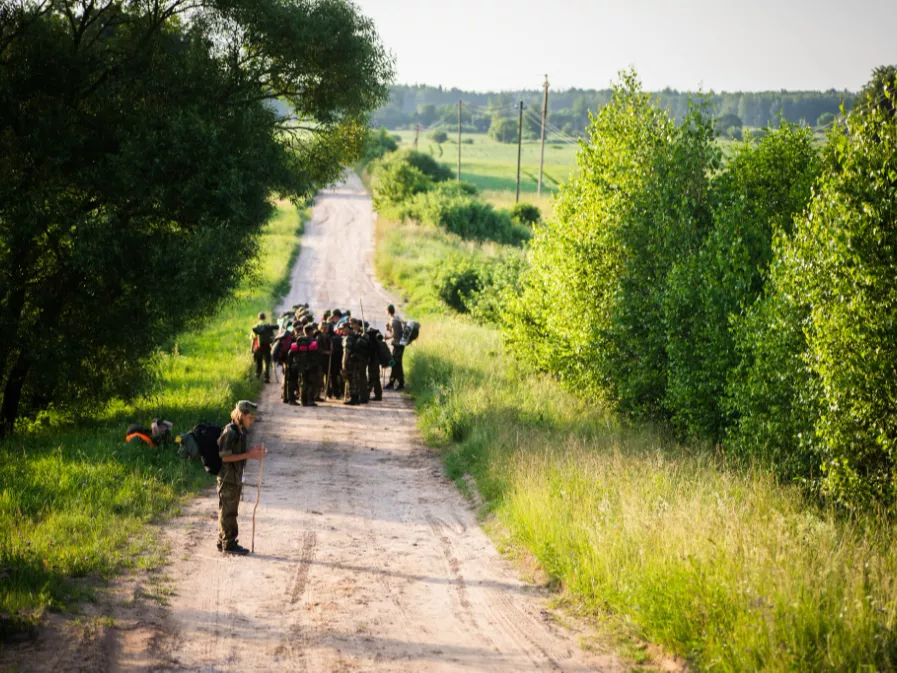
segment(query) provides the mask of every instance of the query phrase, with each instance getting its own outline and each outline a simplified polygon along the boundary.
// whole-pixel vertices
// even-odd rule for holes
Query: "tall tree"
[[[0,14],[0,396],[0,436],[12,430],[20,414],[47,407],[86,410],[115,396],[134,393],[146,382],[153,351],[193,319],[225,299],[250,268],[261,227],[271,214],[271,193],[299,200],[338,176],[342,164],[362,150],[366,113],[385,101],[393,67],[371,23],[345,0],[19,0],[3,4]],[[278,114],[284,103],[296,114]]]

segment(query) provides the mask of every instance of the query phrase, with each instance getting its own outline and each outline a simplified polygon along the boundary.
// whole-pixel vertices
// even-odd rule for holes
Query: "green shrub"
[[[405,161],[395,159],[398,153],[393,153],[374,163],[371,175],[371,180],[373,195],[373,204],[377,210],[383,210],[393,206],[398,206],[417,194],[428,191],[434,182],[418,168]]]
[[[577,160],[579,170],[561,190],[551,226],[537,226],[531,248],[531,266],[524,276],[521,298],[513,303],[515,318],[504,329],[511,347],[541,368],[555,373],[583,395],[613,399],[622,410],[634,414],[661,415],[666,383],[666,331],[662,306],[667,279],[675,263],[696,249],[709,227],[708,173],[716,168],[719,155],[713,143],[712,123],[703,108],[698,108],[678,127],[652,96],[642,91],[634,73],[624,73],[611,101],[596,114],[590,129],[590,142],[581,148]],[[575,321],[554,320],[560,306],[575,310],[580,319]],[[541,342],[541,347],[533,349],[533,338]]]
[[[376,131],[369,130],[367,138],[365,142],[363,153],[363,162],[369,162],[379,158],[390,152],[397,150],[398,144],[396,137],[389,134],[386,129],[382,127]]]
[[[608,385],[607,364],[609,316],[614,306],[623,259],[619,220],[630,205],[631,196],[643,186],[656,148],[672,130],[672,121],[641,88],[634,73],[628,73],[614,89],[612,100],[597,113],[589,130],[590,141],[579,150],[576,172],[560,190],[551,226],[536,226],[530,248],[530,265],[522,279],[520,297],[509,306],[513,319],[504,324],[503,333],[510,348],[521,356],[521,362],[559,375],[566,385],[592,398],[607,398]],[[576,311],[578,321],[553,319],[560,308]]]
[[[394,153],[392,161],[405,162],[416,168],[429,178],[434,182],[440,182],[452,179],[455,175],[454,171],[445,165],[440,163],[430,155],[425,153],[412,150],[404,150]]]
[[[438,276],[437,285],[439,297],[447,306],[460,313],[468,313],[468,303],[473,296],[483,288],[483,269],[468,256],[454,255],[445,260],[441,266]]]
[[[492,260],[485,266],[481,275],[482,286],[465,301],[472,316],[479,322],[486,324],[500,325],[507,319],[508,307],[516,297],[519,291],[519,283],[526,267],[526,259],[522,254],[511,252]]]
[[[526,203],[516,203],[510,211],[512,219],[518,224],[533,226],[541,221],[541,212],[537,205]]]
[[[435,143],[440,144],[444,143],[448,140],[448,136],[446,132],[442,130],[434,130],[430,135],[430,137]]]
[[[810,130],[786,124],[755,144],[748,142],[735,146],[726,168],[713,180],[712,199],[713,229],[697,253],[681,261],[673,271],[664,307],[667,327],[668,383],[665,405],[676,427],[682,435],[720,441],[728,423],[723,407],[727,382],[739,364],[730,327],[732,320],[755,302],[761,293],[772,256],[772,236],[783,233],[790,236],[794,216],[800,213],[808,202],[821,166]]]
[[[529,238],[529,232],[524,228],[512,222],[509,214],[464,193],[464,187],[445,185],[445,186],[420,194],[402,208],[402,214],[405,219],[413,219],[425,224],[439,227],[464,239],[489,240],[501,243],[518,245]]]
[[[779,331],[791,335],[776,364],[780,368],[793,367],[794,375],[782,382],[756,354],[749,382],[734,389],[742,419],[735,436],[743,443],[749,441],[748,433],[760,422],[786,430],[777,439],[789,451],[807,450],[821,455],[822,489],[846,507],[861,507],[876,502],[892,505],[897,501],[897,407],[897,281],[897,116],[892,114],[893,87],[885,104],[860,105],[861,112],[848,117],[846,132],[832,130],[826,150],[827,170],[823,175],[806,214],[797,221],[792,239],[780,238],[771,278],[771,292],[763,308],[767,320],[745,335],[745,348],[765,353]],[[791,403],[780,409],[775,402],[783,397]]]

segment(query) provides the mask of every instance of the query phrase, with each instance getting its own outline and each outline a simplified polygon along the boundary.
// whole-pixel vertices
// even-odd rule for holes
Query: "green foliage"
[[[405,216],[425,224],[436,226],[465,239],[494,241],[500,243],[519,245],[530,237],[527,229],[514,223],[507,212],[497,210],[491,205],[447,185],[445,189],[437,189],[419,194],[413,201],[407,204]]]
[[[187,325],[213,312],[251,271],[261,229],[271,214],[271,193],[300,200],[339,175],[344,161],[359,155],[365,135],[364,114],[382,102],[393,67],[370,22],[347,2],[240,0],[193,5],[179,1],[82,3],[75,0],[41,3],[28,1],[6,7],[0,30],[0,99],[16,105],[0,105],[0,266],[0,435],[10,432],[21,414],[32,416],[46,409],[89,415],[116,396],[131,397],[150,383],[154,352]],[[275,102],[294,107],[296,117],[314,122],[303,129],[277,112]]]
[[[832,124],[836,117],[835,113],[829,112],[825,112],[819,116],[816,122],[817,127],[825,128]]]
[[[380,211],[401,221],[409,220],[440,228],[467,239],[488,240],[518,245],[528,239],[529,231],[514,223],[509,215],[480,200],[478,188],[468,183],[449,182],[451,171],[425,154],[411,151],[398,151],[390,154],[372,165],[371,176],[374,205]]]
[[[742,132],[743,122],[736,114],[728,113],[719,117],[715,123],[715,127],[717,134],[730,138],[740,140],[742,137]]]
[[[434,182],[441,182],[449,180],[455,177],[455,173],[447,166],[435,160],[431,155],[411,150],[404,150],[397,153],[393,160],[398,161],[405,161],[420,171]]]
[[[494,115],[488,129],[489,136],[495,140],[502,143],[516,143],[518,139],[518,119],[499,115]]]
[[[115,402],[99,416],[75,425],[57,425],[52,417],[41,418],[55,423],[35,423],[0,442],[0,564],[0,641],[9,631],[33,625],[45,610],[70,608],[74,601],[89,598],[97,577],[104,579],[125,568],[158,564],[165,561],[155,534],[159,527],[146,525],[177,513],[183,495],[203,489],[214,483],[198,463],[181,460],[172,448],[151,449],[142,443],[124,444],[124,432],[130,422],[138,421],[146,425],[157,415],[173,422],[175,433],[184,432],[203,419],[224,423],[235,400],[257,397],[260,385],[248,376],[251,361],[245,336],[257,313],[276,304],[297,252],[302,229],[300,216],[292,206],[283,206],[259,238],[260,261],[256,275],[240,284],[233,302],[205,318],[203,327],[182,334],[152,361],[159,386],[131,403]],[[129,322],[121,329],[136,330],[139,326]]]
[[[540,88],[510,93],[468,91],[416,84],[391,86],[389,101],[373,114],[373,123],[395,129],[412,128],[415,122],[424,120],[419,112],[423,105],[430,105],[426,112],[432,112],[424,126],[439,120],[453,128],[457,123],[457,101],[459,97],[484,110],[480,112],[465,106],[463,113],[464,131],[487,132],[494,118],[489,110],[501,109],[510,114],[515,103],[522,99],[527,107],[533,110],[541,110],[543,92]],[[836,115],[843,104],[848,110],[853,106],[854,94],[847,91],[816,91],[719,92],[707,96],[718,115],[737,115],[746,126],[757,128],[775,123],[781,114],[790,123],[812,123],[827,111]],[[585,136],[584,130],[590,125],[589,114],[596,112],[613,99],[613,90],[587,90],[573,88],[566,90],[552,90],[549,97],[548,122],[568,135]],[[689,102],[696,97],[694,92],[672,90],[668,88],[654,94],[660,104],[678,123],[689,114]],[[525,118],[524,137],[532,130],[538,131],[538,118],[528,114]],[[516,127],[510,142],[516,141]]]
[[[381,210],[404,203],[417,194],[425,192],[430,189],[433,183],[432,179],[407,160],[404,153],[395,152],[387,155],[382,159],[373,163],[371,169],[371,180],[374,207]]]
[[[702,109],[696,109],[685,124],[677,127],[651,96],[642,92],[634,73],[624,73],[611,101],[594,117],[589,144],[580,149],[578,174],[561,189],[554,220],[547,226],[537,227],[531,247],[531,269],[525,274],[521,296],[514,306],[515,319],[504,330],[510,346],[538,367],[559,374],[564,381],[585,395],[614,399],[626,412],[659,415],[665,391],[666,359],[663,301],[666,279],[675,262],[695,249],[709,226],[707,172],[717,166],[718,154],[712,143],[712,124]],[[578,320],[554,321],[557,306],[572,307]],[[545,346],[532,349],[533,339]]]
[[[755,144],[749,140],[734,147],[724,171],[714,178],[711,196],[712,230],[696,253],[680,261],[673,270],[664,306],[667,329],[666,347],[669,360],[668,384],[665,405],[677,430],[684,435],[720,441],[729,422],[723,409],[727,383],[740,365],[730,324],[761,295],[772,255],[773,236],[791,235],[793,218],[800,213],[809,201],[812,187],[820,172],[821,166],[810,129],[784,124]]]
[[[448,140],[448,136],[446,132],[442,130],[434,130],[430,135],[430,137],[435,143],[440,144],[444,143]]]
[[[482,286],[466,300],[466,305],[474,319],[482,324],[500,325],[507,319],[508,307],[518,295],[520,280],[527,267],[526,258],[521,254],[515,254],[514,250],[492,259],[483,265],[480,275]]]
[[[897,117],[892,112],[893,92],[882,103],[865,105],[860,112],[848,118],[846,132],[832,130],[826,152],[829,169],[823,175],[805,216],[797,221],[792,239],[780,239],[766,307],[767,321],[791,335],[781,362],[792,363],[796,374],[785,380],[795,388],[783,390],[755,356],[756,372],[751,372],[756,386],[738,391],[743,420],[738,437],[743,444],[753,424],[763,422],[784,426],[786,433],[777,440],[788,450],[797,451],[805,447],[821,457],[822,489],[846,507],[861,507],[877,501],[892,506],[897,500],[897,466],[893,457],[897,448],[897,414],[891,401],[897,396],[897,261],[897,214]],[[756,345],[762,350],[775,335],[763,324],[759,330],[747,332],[747,348]],[[775,407],[773,401],[785,396],[792,402],[783,408]]]
[[[376,131],[370,130],[366,139],[362,158],[365,163],[378,159],[390,152],[396,151],[398,147],[396,137],[388,133],[386,129],[382,127]]]
[[[469,255],[455,255],[445,259],[436,282],[439,298],[450,308],[460,313],[466,313],[468,309],[468,304],[473,296],[483,288],[483,270]]]
[[[857,110],[862,113],[876,110],[880,110],[887,116],[897,116],[897,96],[895,96],[895,82],[897,82],[897,65],[877,66],[873,71],[871,79],[857,95]]]
[[[522,202],[514,205],[510,211],[512,219],[517,223],[523,225],[533,226],[541,222],[542,216],[540,209],[536,205]]]

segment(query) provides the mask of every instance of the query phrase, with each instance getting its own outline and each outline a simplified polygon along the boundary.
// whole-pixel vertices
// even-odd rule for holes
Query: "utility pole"
[[[520,99],[519,106],[518,140],[518,158],[517,167],[516,188],[515,203],[519,203],[521,166],[522,144],[522,128],[524,103]]]
[[[538,189],[538,195],[541,196],[542,192],[543,177],[544,157],[545,140],[546,132],[546,124],[549,86],[548,77],[546,73],[544,84],[543,104],[542,108],[541,129],[541,147]]]
[[[458,104],[458,153],[457,176],[457,181],[461,183],[461,145],[462,123],[462,100],[459,99]]]
[[[416,150],[418,149],[418,141],[420,130],[420,125],[419,121],[416,125],[414,142],[413,145],[413,149]]]

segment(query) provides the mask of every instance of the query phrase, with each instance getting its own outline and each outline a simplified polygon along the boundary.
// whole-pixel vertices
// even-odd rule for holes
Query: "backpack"
[[[218,475],[222,466],[222,461],[219,453],[218,444],[218,440],[223,430],[222,426],[206,421],[202,421],[192,428],[190,432],[195,440],[198,447],[198,452],[204,468],[208,473],[214,476]]]
[[[420,324],[416,321],[410,321],[405,324],[402,336],[400,341],[400,345],[405,346],[409,345],[418,338],[420,330]]]
[[[267,324],[260,324],[252,328],[253,333],[257,335],[259,346],[262,347],[270,346],[272,344],[276,327],[275,325]]]
[[[377,352],[380,366],[387,367],[392,359],[392,355],[390,351],[389,347],[384,339],[379,339],[377,342]]]
[[[279,363],[285,362],[289,353],[293,338],[291,333],[287,331],[275,340],[274,346],[272,350],[272,358],[274,362]]]
[[[355,356],[365,362],[369,362],[371,353],[372,351],[370,338],[368,334],[358,335],[355,345]]]

